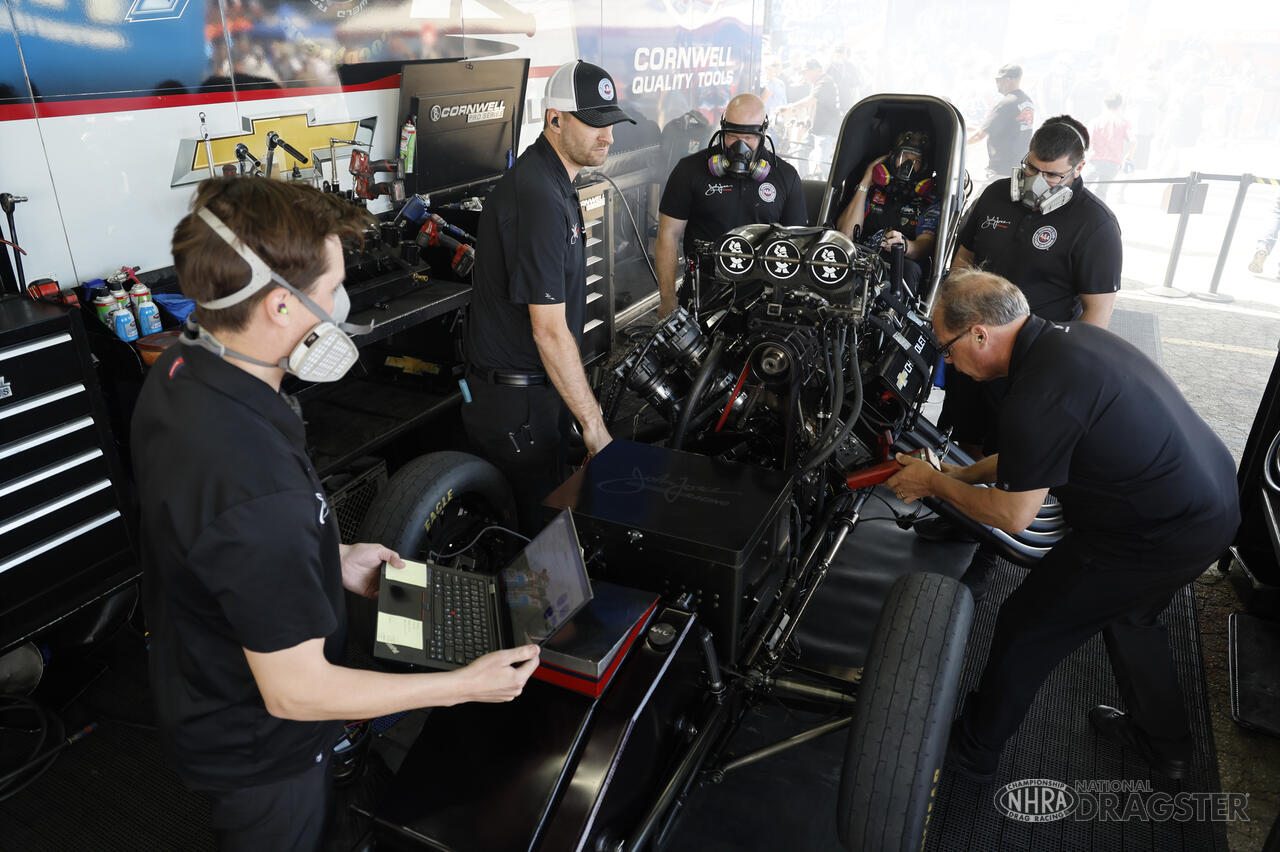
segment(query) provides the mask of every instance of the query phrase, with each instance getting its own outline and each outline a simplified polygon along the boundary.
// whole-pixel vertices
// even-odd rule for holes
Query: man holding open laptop
[[[347,636],[343,589],[375,597],[382,562],[403,565],[397,553],[377,544],[342,545],[321,484],[307,456],[303,421],[278,390],[286,371],[313,382],[338,380],[357,359],[355,346],[342,328],[348,310],[341,239],[360,237],[367,214],[303,184],[253,179],[216,179],[200,184],[191,211],[176,227],[172,252],[183,293],[198,304],[181,346],[172,347],[152,368],[138,401],[132,425],[146,613],[150,632],[150,664],[160,737],[169,762],[186,785],[211,796],[211,823],[221,849],[314,850],[323,839],[329,795],[329,759],[345,720],[375,717],[419,707],[509,701],[520,694],[537,664],[538,648],[532,644],[488,654],[453,672],[401,674],[360,670],[340,666]]]

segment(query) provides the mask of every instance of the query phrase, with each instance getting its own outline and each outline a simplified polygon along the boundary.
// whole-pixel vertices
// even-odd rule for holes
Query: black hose
[[[682,409],[670,442],[670,448],[678,450],[682,448],[685,436],[700,401],[704,393],[725,346],[724,337],[717,337],[714,342],[699,371]]]
[[[850,357],[849,371],[853,380],[851,410],[847,421],[834,440],[821,447],[802,467],[805,472],[813,470],[827,461],[837,448],[847,440],[859,419],[863,403],[864,393],[857,355],[856,329],[849,347]],[[833,412],[833,418],[837,412]]]
[[[844,382],[843,356],[847,330],[842,326],[838,335],[833,369],[829,351],[824,342],[824,358],[829,377],[834,372],[833,380],[834,386],[829,409],[829,419],[816,446],[825,446],[830,440],[835,431],[840,408],[843,402]]]

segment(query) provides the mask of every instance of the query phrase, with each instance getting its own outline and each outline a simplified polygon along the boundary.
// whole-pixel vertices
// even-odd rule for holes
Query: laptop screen
[[[517,644],[529,642],[541,644],[593,597],[571,513],[564,509],[544,528],[502,572],[510,619],[512,643]]]

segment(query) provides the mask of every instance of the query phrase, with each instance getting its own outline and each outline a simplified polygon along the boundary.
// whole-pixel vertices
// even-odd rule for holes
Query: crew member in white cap
[[[603,165],[613,140],[612,124],[634,120],[620,108],[614,80],[603,68],[579,60],[559,67],[547,82],[543,132],[489,194],[478,228],[467,356],[467,382],[472,400],[462,407],[463,424],[474,448],[503,471],[514,489],[522,527],[529,533],[541,526],[538,508],[542,499],[564,479],[570,414],[578,421],[589,453],[596,454],[612,440],[582,366],[580,350],[586,303],[586,255],[581,210],[573,182],[581,169]]]

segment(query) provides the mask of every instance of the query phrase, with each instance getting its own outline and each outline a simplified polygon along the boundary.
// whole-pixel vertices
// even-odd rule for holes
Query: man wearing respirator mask
[[[993,181],[975,202],[961,226],[952,268],[977,267],[1009,279],[1025,294],[1032,314],[1054,322],[1081,320],[1106,329],[1120,285],[1122,250],[1119,226],[1110,208],[1086,187],[1080,177],[1090,136],[1082,123],[1067,115],[1050,118],[1032,136],[1029,152],[1008,178]],[[1009,385],[1005,378],[979,383],[949,368],[940,425],[953,427],[953,439],[975,459],[999,451],[996,413]],[[965,578],[977,597],[984,591],[986,568],[995,560],[994,553],[980,547]],[[940,518],[916,525],[921,537],[939,539],[958,537],[953,527]]]
[[[369,215],[309,186],[252,178],[224,178],[201,183],[190,213],[175,228],[173,254],[183,293],[198,304],[181,345],[171,347],[149,371],[131,423],[135,476],[139,494],[145,607],[151,638],[149,658],[161,740],[169,763],[188,787],[210,794],[212,828],[222,849],[316,849],[322,840],[329,797],[329,758],[345,721],[464,701],[507,701],[519,694],[536,665],[537,646],[496,652],[449,673],[397,674],[345,668],[346,610],[343,590],[375,598],[382,561],[403,567],[398,554],[378,544],[343,545],[321,483],[307,455],[303,421],[279,391],[286,372],[308,381],[336,381],[356,362],[359,353],[343,326],[348,309],[341,238],[360,239]]]
[[[694,256],[695,240],[717,241],[727,230],[747,224],[805,225],[807,218],[799,175],[794,167],[777,156],[766,133],[769,125],[762,99],[754,95],[744,94],[734,97],[726,107],[721,124],[708,147],[681,159],[672,171],[662,195],[655,255],[660,293],[659,317],[664,317],[677,307],[676,285],[681,249],[686,259],[686,279]]]

